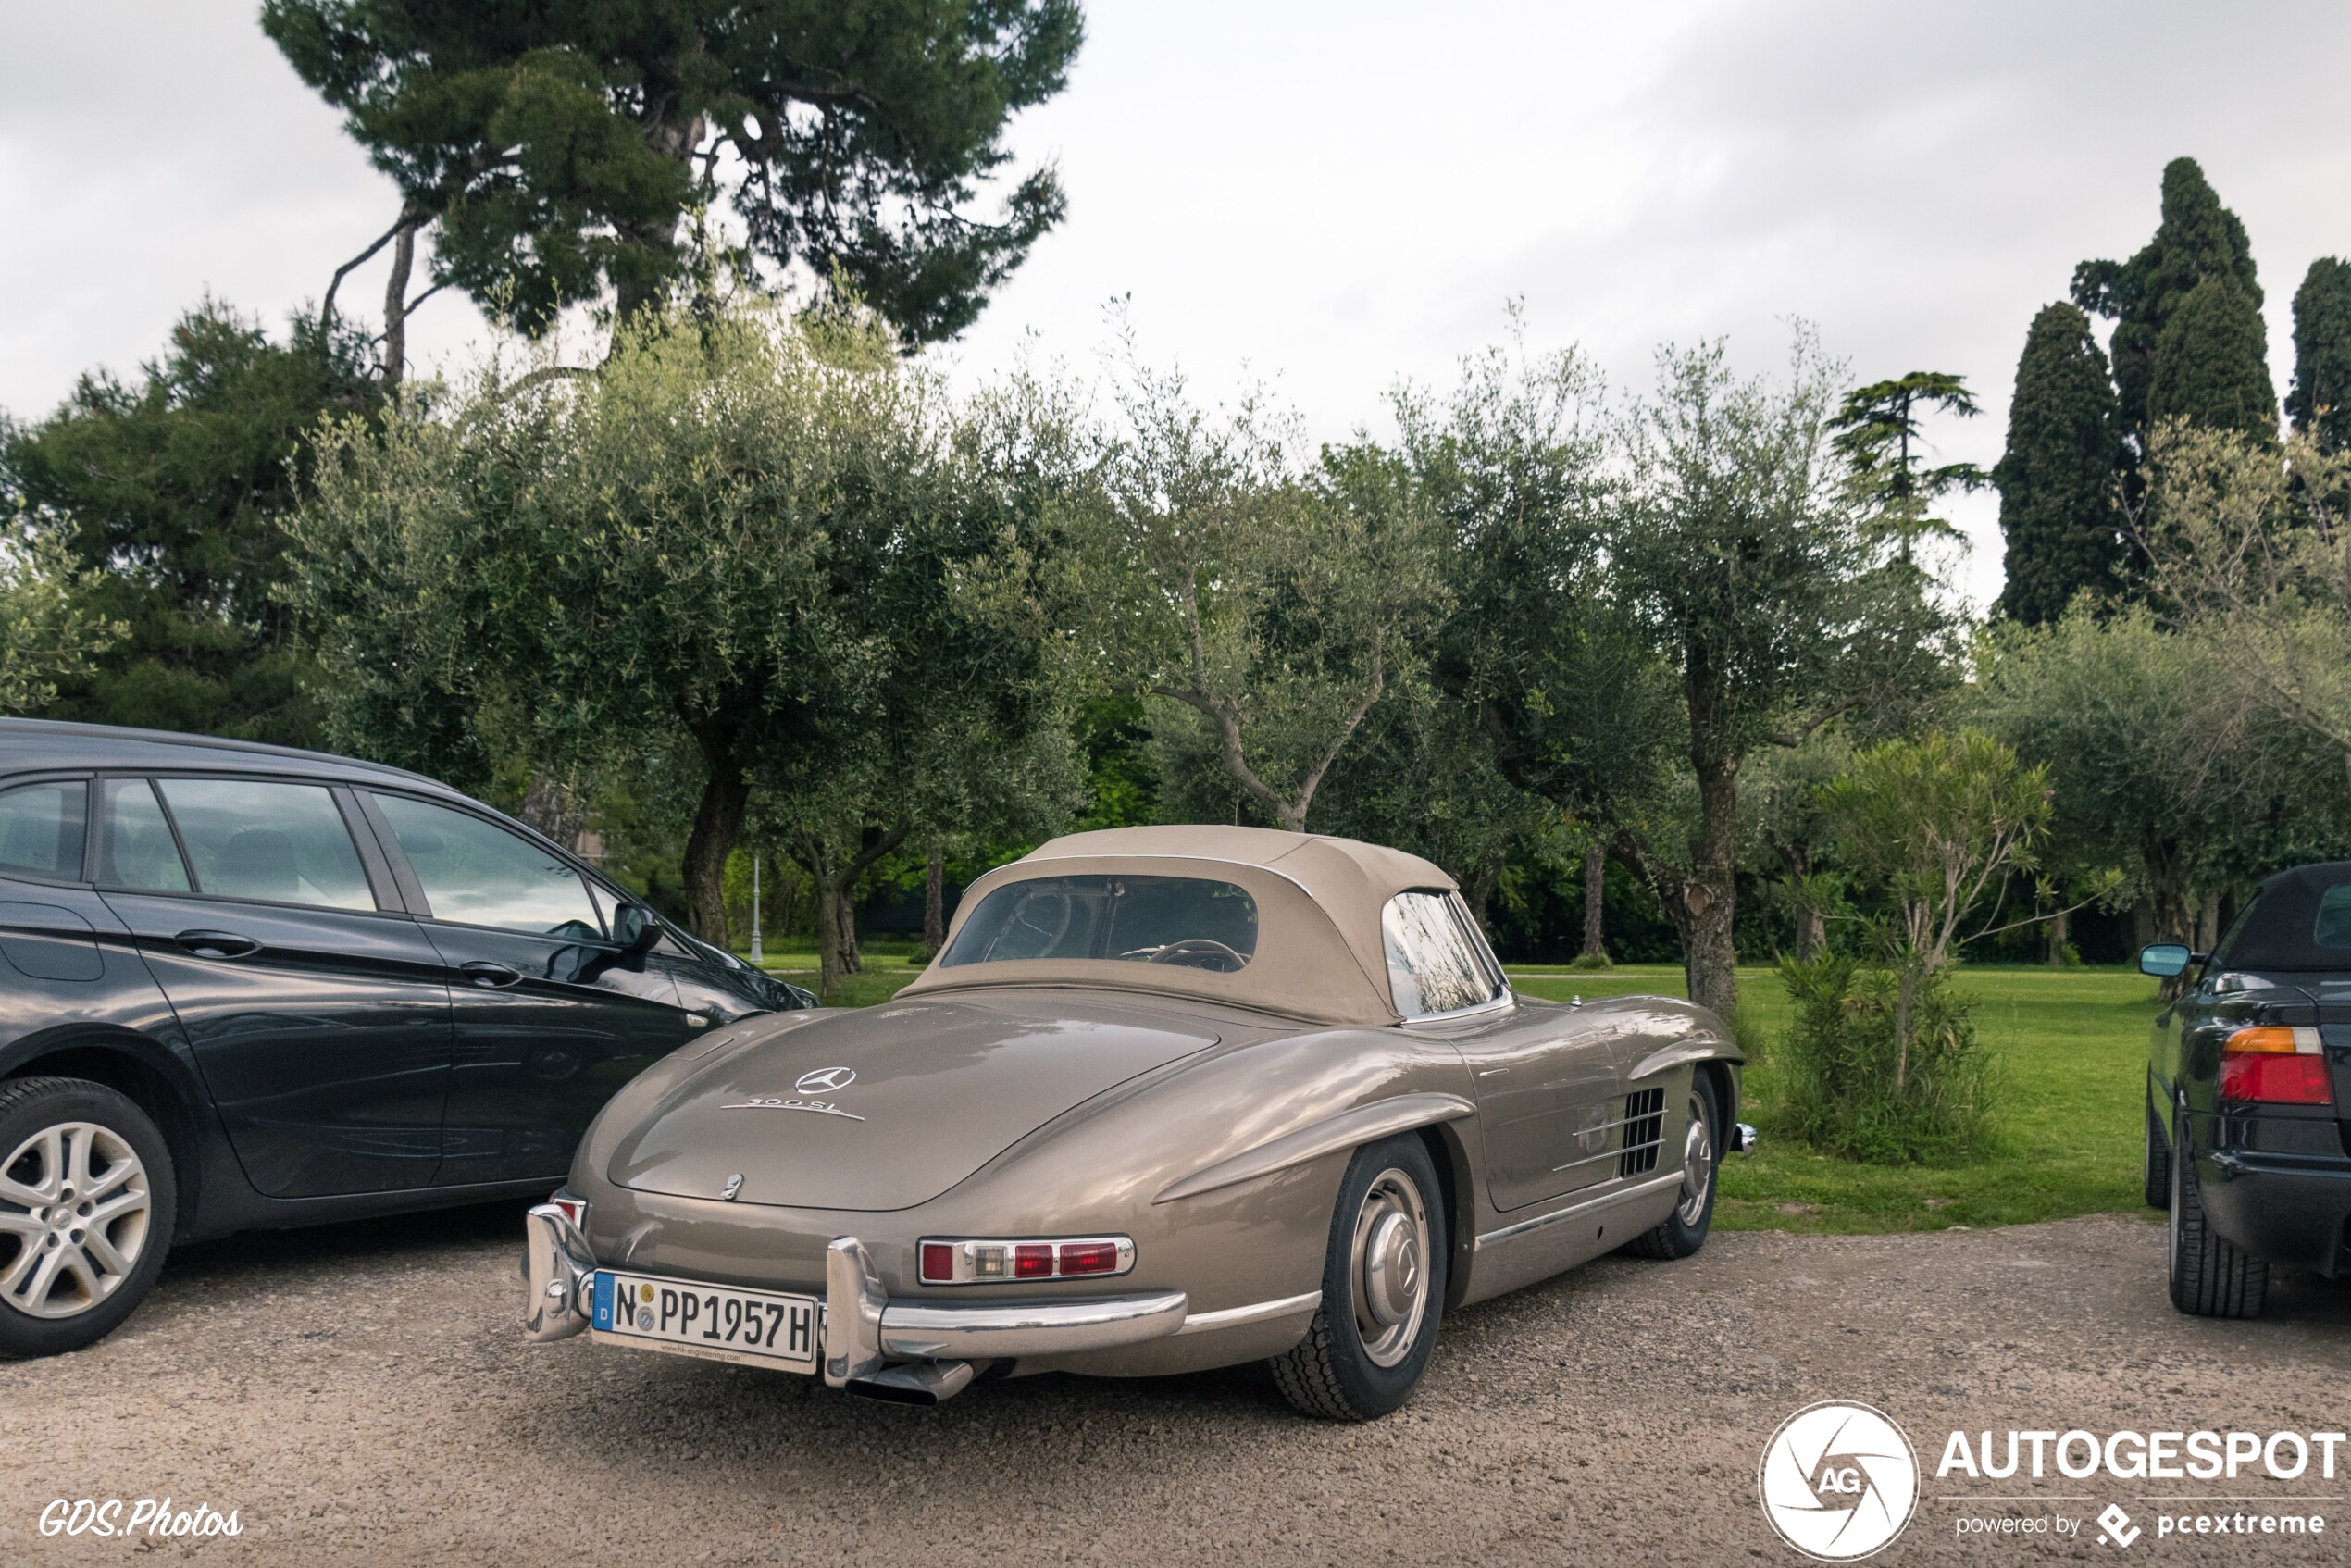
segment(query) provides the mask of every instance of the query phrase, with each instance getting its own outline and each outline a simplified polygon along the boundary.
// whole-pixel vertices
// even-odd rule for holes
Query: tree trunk
[[[837,858],[831,846],[816,834],[802,834],[799,858],[811,874],[817,930],[821,996],[829,997],[844,977],[863,969],[855,930],[854,891],[865,875],[874,865],[902,842],[910,828],[902,825],[889,832],[870,824],[861,831],[859,851],[846,859]]]
[[[809,874],[819,973],[819,999],[830,1002],[844,974],[836,904],[833,892],[836,873],[830,846],[813,834],[802,837],[802,864]]]
[[[1809,906],[1802,911],[1798,926],[1798,958],[1809,961],[1823,952],[1828,945],[1825,913],[1818,907]]]
[[[862,973],[862,956],[857,940],[854,901],[855,882],[852,876],[829,890],[827,902],[832,914],[833,949],[837,973],[841,976]]]
[[[944,901],[945,865],[944,841],[934,838],[930,844],[926,867],[924,928],[924,949],[927,959],[936,957],[944,944],[946,922]]]
[[[578,791],[551,774],[535,771],[530,776],[517,814],[517,818],[561,847],[576,852],[585,825],[586,811]]]
[[[1905,958],[1898,977],[1895,1024],[1897,1048],[1897,1068],[1894,1087],[1898,1097],[1906,1088],[1908,1050],[1911,1038],[1911,1020],[1917,1002],[1922,978],[1917,970],[1915,960]]]
[[[2053,915],[2047,924],[2046,964],[2052,967],[2062,967],[2066,962],[2066,950],[2069,942],[2070,913],[2063,908]]]
[[[1582,945],[1579,956],[1606,963],[1608,959],[1603,939],[1605,854],[1601,846],[1596,842],[1586,850],[1584,860],[1584,921]]]
[[[2152,899],[2153,935],[2150,941],[2194,942],[2194,912],[2188,907],[2180,870],[2180,848],[2175,840],[2150,840],[2143,847],[2143,874]],[[2158,990],[2159,1001],[2169,1003],[2185,991],[2187,972],[2164,979]]]
[[[409,289],[414,261],[416,234],[423,220],[419,218],[403,223],[397,231],[385,296],[382,372],[386,392],[396,396],[404,375],[405,336]]]
[[[1462,884],[1463,899],[1476,923],[1481,933],[1490,935],[1487,919],[1487,909],[1493,890],[1498,883],[1503,865],[1499,859],[1473,868]]]
[[[749,787],[736,752],[736,730],[715,720],[708,719],[688,724],[703,753],[707,777],[685,849],[683,871],[693,933],[706,942],[723,944],[728,930],[723,884],[724,866],[736,843],[747,806]]]
[[[2208,897],[2196,910],[2195,917],[2195,936],[2191,944],[2196,951],[2209,953],[2217,947],[2220,930],[2220,900],[2217,895]]]
[[[1737,836],[1736,762],[1695,740],[1692,750],[1698,788],[1700,820],[1693,843],[1693,869],[1682,888],[1683,917],[1675,921],[1684,930],[1686,977],[1691,999],[1729,1021],[1736,1012],[1735,950],[1733,932]]]

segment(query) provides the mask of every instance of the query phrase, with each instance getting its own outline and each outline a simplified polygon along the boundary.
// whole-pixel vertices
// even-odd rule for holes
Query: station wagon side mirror
[[[613,915],[614,940],[627,954],[641,955],[650,951],[660,940],[661,932],[659,924],[649,909],[637,903],[620,903]]]
[[[2144,948],[2139,956],[2139,967],[2142,973],[2155,977],[2169,978],[2181,975],[2197,956],[2184,944],[2156,944]]]

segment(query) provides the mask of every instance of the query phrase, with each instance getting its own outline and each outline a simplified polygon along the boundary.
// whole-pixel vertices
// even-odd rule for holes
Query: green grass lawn
[[[2145,1213],[2139,1198],[2146,1040],[2155,1009],[2155,983],[2131,970],[2002,967],[1962,970],[1958,988],[1973,1002],[1980,1037],[1996,1059],[2003,1145],[1992,1158],[1969,1164],[1875,1167],[1822,1156],[1772,1136],[1773,1080],[1768,1046],[1789,1021],[1788,999],[1771,969],[1739,971],[1741,1010],[1764,1028],[1764,1054],[1744,1073],[1745,1118],[1765,1132],[1758,1153],[1726,1160],[1716,1222],[1729,1228],[1842,1232],[1918,1230],[2003,1225],[2100,1212]],[[1561,999],[1655,991],[1683,994],[1679,966],[1625,966],[1606,972],[1514,971],[1514,982],[1524,992]]]
[[[2139,1201],[2144,1066],[2148,1031],[2155,1010],[2155,983],[2129,969],[2002,967],[1962,970],[1957,984],[1974,1002],[1980,1036],[1996,1059],[2003,1144],[1989,1159],[1966,1164],[1873,1167],[1813,1153],[1774,1136],[1770,1045],[1788,1022],[1788,1000],[1772,969],[1744,967],[1739,973],[1742,1012],[1763,1029],[1764,1052],[1745,1072],[1742,1116],[1765,1133],[1758,1153],[1726,1160],[1716,1222],[1726,1228],[1834,1232],[1879,1232],[2003,1225],[2102,1212],[2146,1213]],[[1679,966],[1628,965],[1597,973],[1514,966],[1512,981],[1524,993],[1558,999],[1684,991]],[[847,978],[834,1004],[858,1006],[885,1002],[917,974],[909,950],[866,952],[866,971]],[[769,969],[813,989],[816,980],[814,953],[769,952]]]

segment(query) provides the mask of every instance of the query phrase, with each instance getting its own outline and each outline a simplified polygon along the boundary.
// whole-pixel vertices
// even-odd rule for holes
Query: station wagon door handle
[[[250,956],[263,946],[258,940],[237,934],[215,930],[193,929],[180,932],[172,940],[181,948],[200,957],[231,959]]]
[[[507,965],[491,961],[470,961],[460,965],[460,971],[472,985],[483,989],[501,989],[516,984],[521,978],[520,972]]]

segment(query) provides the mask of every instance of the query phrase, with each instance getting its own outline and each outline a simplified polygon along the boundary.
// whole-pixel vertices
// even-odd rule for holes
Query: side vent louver
[[[1625,1098],[1623,1146],[1620,1158],[1620,1177],[1627,1177],[1648,1173],[1656,1168],[1662,1134],[1664,1089],[1661,1087],[1636,1091]]]

